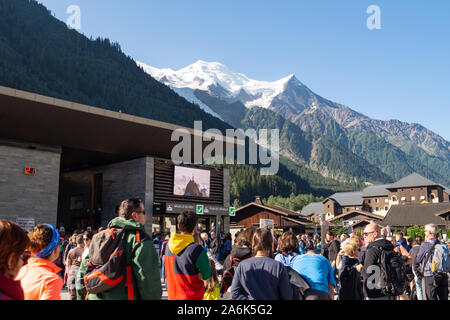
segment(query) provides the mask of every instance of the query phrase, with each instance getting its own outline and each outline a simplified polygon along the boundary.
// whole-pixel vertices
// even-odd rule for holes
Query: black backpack
[[[230,267],[227,269],[223,271],[222,278],[220,285],[220,294],[221,296],[227,292],[232,283],[234,277],[235,271],[238,265],[241,261],[241,260],[237,258],[233,258],[230,253],[229,257],[230,261]]]
[[[364,294],[363,296],[362,286],[361,275],[355,267],[357,265],[350,266],[348,265],[343,267],[340,271],[338,276],[339,282],[339,300],[364,300]]]
[[[284,266],[287,270],[289,278],[290,283],[293,289],[293,300],[305,300],[305,295],[307,290],[311,288],[311,287],[308,281],[301,275],[289,266]]]
[[[397,252],[392,249],[390,250],[379,247],[381,252],[379,260],[380,272],[380,288],[383,294],[387,296],[398,296],[404,293],[407,287],[408,283],[406,272],[406,268],[404,260],[401,254]]]

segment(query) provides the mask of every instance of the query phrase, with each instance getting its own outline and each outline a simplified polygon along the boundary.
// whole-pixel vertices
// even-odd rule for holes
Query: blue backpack
[[[444,243],[439,243],[441,244],[436,244],[434,247],[434,251],[431,264],[432,272],[450,272],[450,267],[449,250],[448,246]]]

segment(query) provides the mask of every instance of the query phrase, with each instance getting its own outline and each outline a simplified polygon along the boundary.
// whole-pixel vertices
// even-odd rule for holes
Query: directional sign
[[[196,205],[196,214],[199,214],[203,215],[204,213],[204,206],[202,205]]]
[[[231,216],[235,216],[236,212],[235,211],[235,207],[230,207],[229,210],[229,215]]]

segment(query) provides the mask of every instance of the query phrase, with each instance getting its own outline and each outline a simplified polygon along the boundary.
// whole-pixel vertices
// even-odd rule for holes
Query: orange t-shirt
[[[21,268],[17,277],[16,280],[20,280],[22,288],[24,292],[25,300],[62,300],[60,295],[63,285],[63,281],[61,277],[56,274],[61,270],[61,269],[48,260],[36,257],[31,257],[28,261],[28,263]]]

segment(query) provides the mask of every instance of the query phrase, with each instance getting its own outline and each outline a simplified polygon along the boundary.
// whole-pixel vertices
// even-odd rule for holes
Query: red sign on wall
[[[25,174],[28,175],[36,175],[36,168],[27,167],[26,169],[25,167]]]

